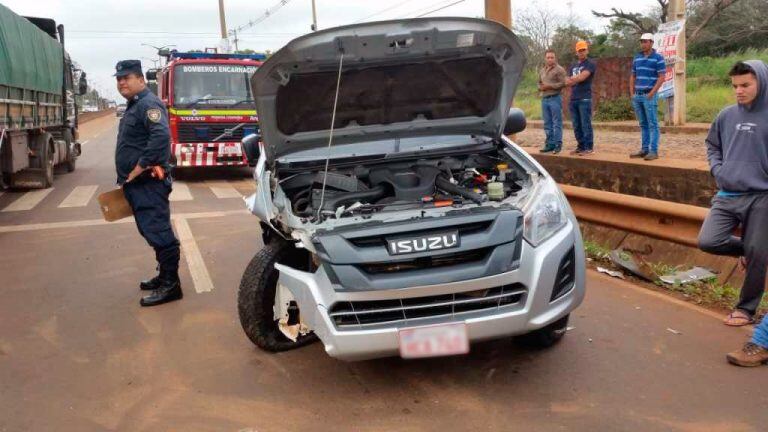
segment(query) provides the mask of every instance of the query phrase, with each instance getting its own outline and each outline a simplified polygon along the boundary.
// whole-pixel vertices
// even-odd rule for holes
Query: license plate
[[[239,155],[240,151],[239,147],[235,146],[226,146],[222,148],[222,154],[225,155]]]
[[[398,255],[455,248],[460,246],[458,230],[452,231],[412,237],[405,237],[388,239],[388,250],[391,255]]]
[[[469,345],[466,327],[465,323],[457,323],[455,324],[439,325],[404,329],[400,329],[398,333],[400,354],[402,358],[419,358],[465,354],[469,352]]]

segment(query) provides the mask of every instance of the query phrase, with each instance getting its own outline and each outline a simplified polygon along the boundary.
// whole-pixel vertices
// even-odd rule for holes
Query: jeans
[[[762,320],[762,321],[756,328],[752,337],[751,341],[756,344],[764,348],[768,349],[768,314]]]
[[[554,96],[544,97],[541,102],[542,116],[544,124],[544,128],[546,136],[545,149],[552,150],[561,150],[562,146],[562,99],[560,94]]]
[[[569,109],[572,121],[575,137],[578,143],[577,149],[582,151],[593,150],[592,107],[592,99],[581,99],[579,100],[571,100],[569,104]]]
[[[699,236],[699,246],[703,251],[714,254],[736,257],[744,256],[747,261],[746,275],[740,293],[739,301],[736,308],[752,315],[756,312],[764,293],[766,277],[766,266],[768,266],[768,228],[768,194],[750,194],[733,197],[724,197],[716,196],[712,201],[712,206],[702,226]],[[735,228],[742,225],[742,237],[733,236]]]
[[[641,129],[642,141],[642,152],[647,153],[658,153],[658,146],[660,138],[660,133],[658,121],[658,104],[656,96],[649,100],[646,95],[642,95],[636,94],[632,99],[632,104]]]

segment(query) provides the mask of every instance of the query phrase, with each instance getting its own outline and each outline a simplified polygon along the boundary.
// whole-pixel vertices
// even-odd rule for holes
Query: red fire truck
[[[182,53],[174,50],[168,54],[166,66],[147,76],[150,80],[156,77],[158,94],[168,107],[172,149],[172,163],[178,167],[221,166],[240,166],[253,165],[257,161],[249,161],[242,150],[240,141],[245,136],[258,132],[258,118],[250,88],[250,78],[266,57],[261,54],[247,54]]]

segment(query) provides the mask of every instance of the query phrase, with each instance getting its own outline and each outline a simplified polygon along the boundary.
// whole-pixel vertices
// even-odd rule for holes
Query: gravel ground
[[[680,159],[695,161],[706,161],[705,133],[697,134],[674,134],[668,133],[661,135],[659,147],[661,158]],[[626,156],[640,149],[640,134],[633,132],[620,132],[605,130],[595,130],[595,153]],[[530,151],[533,149],[543,147],[545,136],[543,129],[530,128],[516,135],[515,140],[518,144]],[[572,129],[563,129],[563,146],[565,151],[576,149],[576,143]]]

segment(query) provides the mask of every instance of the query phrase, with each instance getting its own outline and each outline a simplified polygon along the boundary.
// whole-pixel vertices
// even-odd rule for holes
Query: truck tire
[[[566,333],[569,319],[569,315],[567,315],[557,321],[542,328],[524,335],[520,337],[521,342],[526,345],[538,348],[548,348],[553,346],[561,340]]]
[[[66,143],[66,149],[67,153],[65,162],[65,166],[68,172],[73,172],[76,168],[76,164],[77,156],[73,148],[72,149],[73,137],[71,131],[65,130],[62,135],[64,140]]]
[[[55,163],[54,158],[54,153],[52,147],[52,143],[53,139],[51,133],[44,133],[34,136],[35,144],[35,149],[38,153],[38,158],[33,167],[41,169],[39,176],[39,180],[43,189],[51,187],[53,185],[54,173],[54,167]]]
[[[238,310],[241,326],[250,340],[260,348],[267,351],[276,352],[286,351],[304,346],[317,340],[317,336],[313,333],[298,337],[297,341],[291,341],[278,329],[278,322],[274,318],[273,310],[279,273],[274,267],[274,263],[281,263],[302,269],[306,267],[306,254],[296,248],[291,244],[281,240],[274,240],[267,244],[254,257],[248,265],[243,275],[238,292]]]

